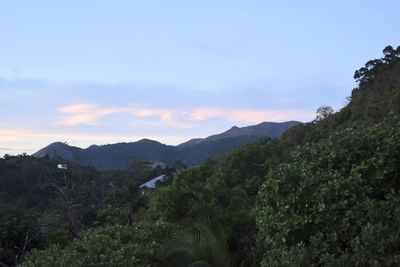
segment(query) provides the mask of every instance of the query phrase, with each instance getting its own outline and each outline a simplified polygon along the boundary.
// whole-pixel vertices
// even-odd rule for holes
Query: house
[[[160,175],[152,179],[141,185],[139,187],[142,191],[143,196],[148,190],[155,189],[157,185],[157,182],[162,182],[168,176],[164,175]]]
[[[63,170],[67,170],[67,164],[57,164],[57,169]]]

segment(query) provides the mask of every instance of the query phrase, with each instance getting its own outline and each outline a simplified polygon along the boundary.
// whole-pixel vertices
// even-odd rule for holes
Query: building
[[[166,175],[161,175],[152,179],[141,185],[140,186],[141,191],[142,189],[142,194],[146,194],[149,190],[157,188],[156,187],[158,182],[160,182],[164,181],[167,177]]]

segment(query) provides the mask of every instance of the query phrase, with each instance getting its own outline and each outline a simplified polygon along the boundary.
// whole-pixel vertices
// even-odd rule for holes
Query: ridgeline
[[[81,196],[82,202],[78,201],[76,190],[86,183],[73,180],[68,185],[56,184],[61,188],[51,191],[58,196],[58,205],[64,209],[43,211],[43,201],[37,200],[41,209],[28,206],[25,195],[8,202],[7,211],[0,215],[0,225],[2,232],[2,248],[1,261],[9,265],[20,263],[24,266],[274,266],[400,266],[400,46],[396,49],[389,46],[384,49],[382,58],[367,62],[365,66],[354,73],[359,85],[351,93],[348,104],[336,113],[331,113],[329,108],[321,108],[314,121],[291,128],[278,139],[266,139],[248,145],[218,159],[210,159],[198,167],[174,169],[170,174],[170,179],[154,191],[138,196],[139,192],[120,183],[117,191],[107,190],[101,191],[106,197],[101,207],[92,211],[91,216],[78,216],[86,207],[85,201],[96,199],[89,193]],[[26,159],[14,158],[0,160],[0,164],[14,164],[8,173],[1,173],[1,181],[11,181],[13,173],[19,173],[26,160],[31,158]],[[40,225],[49,223],[55,218],[65,222],[46,234]],[[2,184],[1,198],[13,196],[12,181],[6,185]],[[22,216],[21,207],[32,210],[31,217],[18,221],[17,216]],[[43,199],[47,191],[44,178],[37,178],[37,187],[43,182]],[[20,172],[25,178],[36,172],[31,167],[30,172]],[[104,172],[106,184],[113,180]],[[80,177],[91,177],[82,171]],[[71,229],[74,223],[81,228]],[[4,188],[11,191],[5,195]],[[35,159],[39,162],[49,159]],[[56,176],[50,173],[45,177]],[[125,172],[120,171],[122,178]]]

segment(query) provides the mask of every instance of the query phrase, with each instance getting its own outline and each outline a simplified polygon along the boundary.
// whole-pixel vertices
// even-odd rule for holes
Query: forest
[[[167,168],[149,168],[146,161],[134,161],[127,171],[100,171],[70,162],[66,171],[56,169],[57,160],[44,157],[39,159],[25,155],[15,156],[5,155],[0,161],[0,266],[22,266],[26,267],[45,266],[128,266],[195,267],[318,266],[400,266],[400,47],[386,46],[382,58],[371,60],[353,74],[358,86],[352,90],[345,107],[336,112],[325,106],[319,108],[314,121],[290,128],[279,139],[264,139],[197,166],[188,168],[179,163]],[[169,178],[158,185],[155,190],[143,192],[139,186],[144,182],[160,174],[166,174]]]

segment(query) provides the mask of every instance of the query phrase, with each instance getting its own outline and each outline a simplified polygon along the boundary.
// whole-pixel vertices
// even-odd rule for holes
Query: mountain
[[[234,126],[230,129],[220,134],[212,135],[206,138],[200,138],[192,139],[187,142],[180,144],[179,147],[185,147],[218,140],[232,138],[243,137],[247,137],[251,138],[255,137],[262,138],[268,136],[272,138],[276,138],[282,135],[287,129],[302,123],[295,121],[289,121],[281,123],[271,122],[263,122],[257,125],[245,127],[239,128],[241,127]]]
[[[85,149],[83,149],[67,145],[59,142],[53,143],[33,154],[34,157],[43,157],[47,155],[51,158],[58,157],[65,160],[78,162],[80,164],[86,166],[90,166],[100,170],[107,170],[128,169],[133,160],[147,160],[160,161],[169,164],[173,164],[177,159],[179,152],[174,146],[170,146],[159,143],[159,142],[147,139],[143,139],[136,142],[126,143],[119,143],[99,146],[93,145]]]
[[[206,138],[201,138],[193,139],[179,145],[178,147],[184,157],[184,162],[189,165],[193,165],[201,163],[206,159],[213,157],[219,154],[229,152],[244,145],[255,142],[265,137],[278,138],[288,129],[301,123],[297,121],[289,121],[281,123],[269,122],[264,122],[257,125],[239,128],[239,127],[235,126],[223,133],[210,136]]]
[[[65,143],[59,142],[54,142],[48,146],[42,149],[41,149],[32,155],[32,156],[40,158],[45,156],[47,155],[51,158],[55,158],[59,157],[70,161],[78,161],[80,153],[84,150],[82,149],[77,147],[71,146]]]
[[[195,165],[201,163],[207,159],[233,150],[242,146],[259,140],[266,137],[276,138],[280,136],[288,129],[302,123],[295,121],[289,121],[281,123],[264,122],[257,125],[240,128],[235,126],[225,132],[204,138],[193,139],[177,146],[165,145],[153,140],[145,139],[136,142],[126,143],[119,143],[99,146],[93,145],[85,149],[72,146],[59,142],[53,143],[33,154],[34,157],[43,157],[47,155],[51,158],[60,158],[65,160],[77,162],[82,165],[86,166],[90,166],[100,170],[107,170],[128,169],[133,160],[146,160],[163,162],[170,166],[179,160],[187,165]]]

